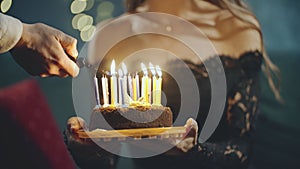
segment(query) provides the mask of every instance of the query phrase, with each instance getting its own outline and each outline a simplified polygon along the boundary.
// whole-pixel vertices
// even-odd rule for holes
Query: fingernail
[[[41,74],[40,77],[44,78],[50,76],[46,74]]]
[[[77,50],[73,50],[72,54],[73,52],[73,56],[76,56],[77,58],[78,54],[78,51]]]

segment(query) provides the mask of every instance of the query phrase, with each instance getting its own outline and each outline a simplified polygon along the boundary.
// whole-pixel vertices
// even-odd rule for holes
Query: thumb
[[[87,129],[84,119],[83,119],[80,117],[72,117],[68,119],[67,124],[67,129],[72,133],[76,133],[80,130],[82,129],[86,130]]]

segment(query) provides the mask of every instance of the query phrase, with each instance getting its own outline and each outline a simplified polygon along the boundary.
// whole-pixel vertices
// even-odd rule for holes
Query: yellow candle
[[[149,92],[148,94],[149,89],[148,91],[149,86],[149,82],[148,78],[149,80],[148,76],[145,76],[145,87],[144,91],[145,89],[144,93],[145,91],[144,99],[145,97],[145,102],[148,103],[149,103]]]
[[[141,63],[142,71],[143,71],[142,84],[142,93],[141,98],[142,96],[147,104],[149,102],[148,93],[148,85],[149,87],[148,82],[149,84],[148,78],[148,74],[147,69],[145,65],[146,64]]]
[[[153,87],[151,88],[153,88],[152,93],[152,103],[155,104],[156,103],[157,91],[157,84],[156,86],[157,82],[157,79],[155,75],[152,77],[152,83]]]
[[[133,100],[136,101],[137,101],[137,86],[135,85],[137,85],[135,76],[133,79]]]
[[[110,79],[111,83],[111,87],[110,85],[111,89],[111,105],[116,105],[116,102],[114,101],[116,101],[115,97],[114,97],[116,93],[114,88],[114,84],[116,81],[115,77],[112,76]]]
[[[148,77],[147,90],[147,96],[148,96],[146,101],[147,103],[151,103],[151,91],[152,81],[150,77]]]
[[[148,78],[144,75],[143,74],[142,81],[142,87],[141,92],[142,90],[141,98],[142,96],[145,100],[146,102],[147,94],[147,90]]]
[[[111,79],[111,105],[113,106],[117,105],[117,81],[116,77],[115,64],[115,60],[112,61],[111,70],[111,75],[112,75],[110,79]]]
[[[161,91],[162,87],[162,79],[160,76],[157,81],[157,86],[156,84],[157,89],[156,90],[156,100],[155,98],[156,101],[156,105],[161,105],[161,93],[162,89]]]
[[[155,68],[152,63],[149,63],[149,68],[152,74],[152,104],[155,104],[156,102],[156,85],[157,81]]]
[[[157,81],[156,88],[157,92],[155,93],[157,94],[156,97],[156,103],[157,105],[161,105],[161,99],[162,83],[162,72],[159,66],[156,66],[156,71],[159,77]]]

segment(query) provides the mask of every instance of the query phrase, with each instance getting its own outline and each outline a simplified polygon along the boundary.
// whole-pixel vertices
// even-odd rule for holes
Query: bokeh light
[[[113,12],[114,8],[114,4],[112,2],[108,1],[104,1],[100,3],[97,9],[97,13],[99,14],[100,13],[107,13],[111,14]]]
[[[76,14],[78,15],[74,15],[72,21],[72,26],[74,29],[78,29],[77,25],[78,23],[79,18],[83,16],[84,15],[86,14]]]
[[[96,30],[96,27],[93,25],[89,25],[91,26],[85,26],[89,28],[84,29],[86,30],[81,31],[80,36],[83,41],[87,41],[91,40]]]
[[[105,19],[111,18],[114,10],[114,4],[108,1],[105,1],[101,2],[97,8],[97,14],[96,21],[99,22],[100,22]]]
[[[88,11],[92,9],[95,3],[95,0],[88,0],[86,1],[87,3],[87,7],[86,5],[85,11]]]
[[[10,8],[12,4],[12,0],[2,0],[1,5],[1,12],[6,13]]]
[[[73,14],[77,14],[82,12],[86,9],[87,5],[87,0],[74,0],[71,4],[71,8],[70,6],[71,11]]]
[[[115,5],[111,2],[107,0],[73,0],[73,1],[70,6],[71,13],[75,14],[74,15],[72,19],[72,28],[80,31],[80,38],[84,41],[89,41],[93,35],[96,30],[96,28],[95,24],[96,24],[106,19],[111,18],[113,17],[113,13],[115,9]]]
[[[83,31],[84,26],[85,27],[93,24],[93,17],[92,17],[88,15],[84,15],[80,17],[79,18],[77,22],[77,29],[81,31]]]

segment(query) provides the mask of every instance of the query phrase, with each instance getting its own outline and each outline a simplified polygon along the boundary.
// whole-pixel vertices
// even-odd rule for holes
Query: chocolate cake
[[[99,129],[128,129],[144,128],[167,127],[172,127],[172,113],[170,107],[154,106],[149,107],[137,107],[115,108],[98,108],[93,111],[91,115],[89,127],[90,130]],[[109,126],[104,124],[104,120],[109,124]]]

